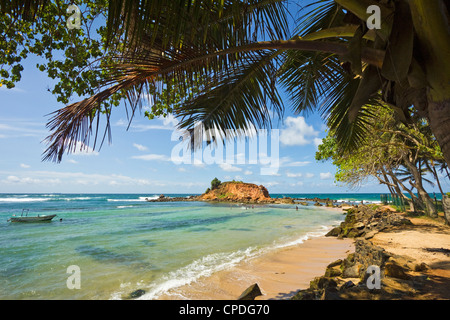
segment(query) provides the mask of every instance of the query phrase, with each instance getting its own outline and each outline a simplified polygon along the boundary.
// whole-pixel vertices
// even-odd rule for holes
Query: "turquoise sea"
[[[121,299],[134,290],[142,289],[146,291],[145,299],[156,299],[172,288],[189,283],[212,273],[232,266],[243,260],[260,255],[271,250],[297,244],[308,238],[323,235],[333,226],[338,224],[345,218],[340,212],[313,206],[299,206],[298,212],[293,205],[260,205],[252,207],[241,204],[216,204],[200,202],[175,202],[155,203],[147,202],[144,198],[157,198],[156,194],[0,194],[0,299]],[[312,197],[328,198],[341,201],[364,201],[379,202],[379,194],[326,194],[314,195],[275,194],[271,197]],[[29,215],[57,214],[50,223],[11,223],[6,220],[14,214],[19,216],[23,209],[29,209]],[[77,266],[79,270],[80,289],[68,289],[67,281],[72,275],[68,270],[68,266]],[[188,196],[184,195],[169,195],[165,196]]]

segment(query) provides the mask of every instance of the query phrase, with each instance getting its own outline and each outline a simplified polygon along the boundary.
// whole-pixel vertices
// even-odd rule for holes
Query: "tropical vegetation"
[[[444,199],[445,195],[441,185],[441,180],[447,180],[449,176],[449,169],[440,149],[426,122],[416,120],[412,126],[407,126],[395,120],[395,112],[387,106],[381,106],[373,109],[376,117],[368,119],[367,134],[371,144],[366,144],[347,152],[340,150],[333,132],[329,131],[327,136],[319,146],[315,158],[320,161],[332,160],[337,169],[335,177],[337,182],[353,188],[357,188],[372,178],[381,184],[386,185],[391,195],[399,198],[409,205],[409,209],[413,212],[423,211],[432,217],[437,217],[436,201],[432,199],[426,189],[426,185],[437,185]],[[410,117],[418,117],[413,113]]]
[[[132,119],[145,97],[151,97],[156,106],[146,116],[172,114],[179,119],[179,129],[194,130],[195,124],[201,122],[205,129],[216,128],[225,134],[227,129],[237,129],[236,134],[258,127],[270,127],[274,114],[281,118],[286,107],[280,97],[280,88],[287,91],[294,112],[319,110],[326,120],[340,150],[346,151],[363,146],[370,133],[367,125],[376,114],[376,105],[388,105],[394,112],[395,125],[401,124],[410,129],[425,123],[440,149],[445,163],[450,162],[450,62],[449,3],[442,0],[322,0],[290,2],[278,0],[189,0],[176,1],[156,0],[78,1],[83,10],[82,29],[73,31],[64,29],[65,7],[69,2],[60,0],[42,1],[1,2],[2,20],[2,83],[10,87],[21,78],[20,60],[30,53],[44,56],[49,62],[38,67],[61,81],[53,89],[59,100],[67,105],[54,113],[48,124],[50,131],[43,159],[60,161],[64,153],[73,151],[79,141],[86,147],[92,134],[97,138],[101,118],[106,118],[104,138],[110,136],[109,117],[118,101],[125,100]],[[380,8],[380,28],[369,29],[367,22],[372,13],[367,10],[372,4]],[[105,25],[98,28],[94,37],[92,19],[101,14],[105,17]],[[298,9],[299,15],[294,28],[289,19],[292,8]],[[64,50],[65,62],[53,59],[53,50]],[[75,94],[79,96],[80,102],[68,103]]]

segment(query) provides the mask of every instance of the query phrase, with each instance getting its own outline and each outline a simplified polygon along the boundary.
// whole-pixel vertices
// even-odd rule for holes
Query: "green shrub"
[[[219,180],[215,177],[211,182],[211,190],[213,190],[217,188],[221,185],[221,181]]]

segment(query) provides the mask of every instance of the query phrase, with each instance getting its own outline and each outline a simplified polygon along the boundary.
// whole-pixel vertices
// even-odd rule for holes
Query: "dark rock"
[[[340,266],[333,266],[335,267],[327,268],[325,273],[325,277],[336,277],[341,276],[342,272]]]
[[[419,272],[423,272],[428,270],[429,268],[429,266],[425,263],[419,263],[421,264],[416,264],[414,268],[414,271]]]
[[[312,289],[308,288],[309,289],[301,290],[292,297],[291,300],[316,300],[316,291]]]
[[[328,268],[332,268],[336,266],[340,266],[343,262],[343,260],[341,259],[339,259],[331,263],[326,267]]]
[[[341,298],[338,289],[335,287],[328,287],[324,289],[321,297],[320,300],[340,300]]]
[[[314,206],[323,206],[321,203],[317,202],[316,203],[315,201]]]
[[[358,222],[354,224],[353,227],[354,228],[359,229],[363,229],[365,226],[366,225],[362,222]]]
[[[336,227],[334,228],[328,232],[325,236],[329,237],[330,236],[334,236],[336,237],[340,235],[342,230],[341,229],[340,227]]]
[[[238,300],[254,300],[256,296],[261,296],[262,294],[259,287],[257,283],[255,283],[249,287],[239,296]]]
[[[362,265],[358,263],[357,264],[350,266],[344,269],[342,273],[342,277],[345,278],[359,278],[360,276]]]
[[[321,277],[317,277],[313,279],[310,283],[310,288],[315,290],[320,289],[322,289],[330,287],[337,287],[337,283],[335,279],[329,277],[323,276]]]
[[[371,231],[365,234],[364,238],[367,240],[372,238],[379,232],[375,230],[373,231]]]
[[[405,269],[394,261],[388,261],[384,266],[384,272],[385,276],[399,279],[408,280],[410,279],[410,276],[406,273]]]
[[[145,294],[146,292],[146,291],[142,289],[139,289],[134,291],[129,294],[128,299],[134,299],[139,297]]]
[[[349,288],[354,287],[355,285],[353,281],[350,280],[341,285],[340,290],[345,290]]]

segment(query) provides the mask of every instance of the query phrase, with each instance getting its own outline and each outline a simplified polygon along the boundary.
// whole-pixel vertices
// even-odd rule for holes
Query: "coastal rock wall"
[[[389,210],[359,206],[349,210],[346,219],[341,225],[330,232],[327,236],[348,237],[355,238],[355,252],[351,253],[344,259],[338,260],[328,265],[324,275],[312,280],[309,288],[300,291],[291,299],[298,300],[329,300],[352,299],[413,299],[417,296],[424,295],[424,288],[427,284],[427,277],[426,272],[429,268],[426,264],[408,257],[393,254],[374,244],[369,240],[365,239],[367,234],[401,226],[412,224],[409,220]],[[371,274],[367,272],[370,266],[379,267],[381,284],[379,289],[370,288],[367,284],[368,279]],[[367,229],[371,224],[372,228]]]
[[[381,209],[368,206],[362,205],[360,206],[356,206],[347,210],[345,221],[340,224],[340,226],[333,228],[326,236],[335,236],[339,238],[353,238],[362,237],[366,239],[370,239],[377,233],[386,229],[403,225],[411,225],[411,221],[395,213],[388,209]]]

